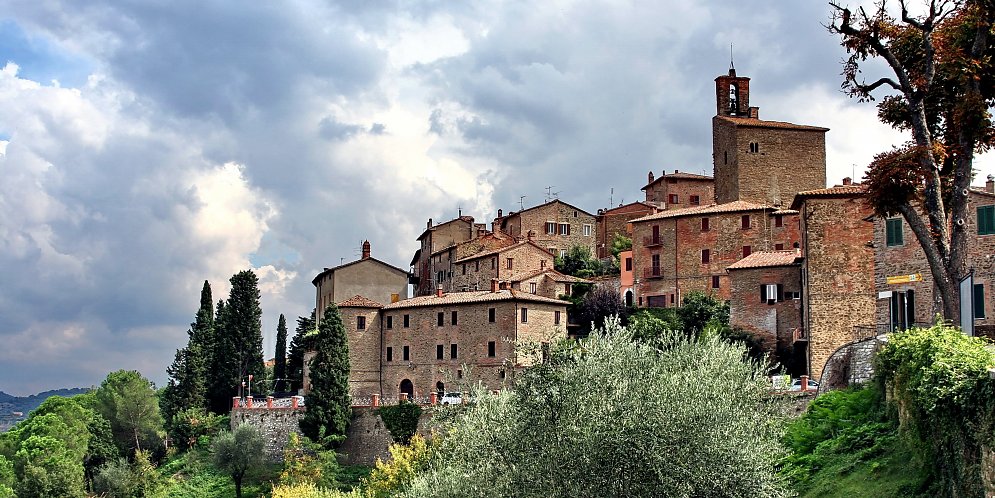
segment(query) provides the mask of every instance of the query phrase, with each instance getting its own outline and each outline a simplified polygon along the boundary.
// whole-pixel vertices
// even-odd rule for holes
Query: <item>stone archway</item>
[[[633,293],[631,289],[627,289],[625,295],[625,306],[630,307],[634,306],[633,305]]]
[[[399,393],[407,393],[408,399],[412,399],[414,396],[414,392],[413,383],[409,379],[405,379],[400,382],[399,389]]]

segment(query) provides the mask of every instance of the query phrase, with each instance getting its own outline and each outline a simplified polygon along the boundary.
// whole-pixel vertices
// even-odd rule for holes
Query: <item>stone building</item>
[[[713,161],[715,202],[721,204],[741,200],[778,206],[790,205],[796,192],[824,188],[826,184],[825,128],[759,119],[759,108],[750,106],[750,78],[737,76],[734,68],[730,68],[729,74],[715,78],[717,112],[713,120]]]
[[[317,319],[320,320],[321,313],[328,305],[342,301],[357,295],[370,296],[370,298],[379,302],[388,303],[408,298],[408,272],[372,257],[369,240],[362,243],[362,255],[360,259],[331,268],[326,268],[311,281],[317,291],[315,305]]]
[[[802,287],[800,250],[756,252],[727,267],[731,289],[730,310],[730,326],[748,332],[760,341],[763,349],[771,353],[771,359],[781,365],[788,373],[796,376],[807,373],[806,344],[801,338]]]
[[[492,280],[507,282],[515,280],[518,276],[553,268],[554,264],[554,256],[545,248],[530,240],[524,240],[511,245],[487,251],[483,251],[455,261],[452,268],[452,279],[450,287],[456,291],[486,290]]]
[[[797,212],[744,201],[735,201],[729,203],[663,211],[656,214],[633,220],[634,234],[633,238],[634,286],[638,306],[655,307],[679,306],[683,295],[690,291],[702,291],[729,300],[731,291],[726,268],[756,251],[796,249],[800,241]]]
[[[875,327],[885,330],[903,329],[916,324],[931,324],[935,316],[943,311],[937,297],[930,269],[920,245],[902,217],[883,218],[875,215],[873,228],[874,258],[874,287],[876,292]],[[995,182],[990,174],[985,188],[972,188],[969,192],[967,217],[964,221],[968,233],[967,244],[966,271],[972,273],[974,286],[972,297],[976,332],[987,336],[995,332],[995,309],[992,286],[995,281]]]
[[[711,204],[715,202],[714,179],[709,176],[681,172],[677,169],[671,174],[661,173],[661,177],[654,177],[652,170],[648,175],[648,184],[641,188],[645,192],[645,203],[664,209],[672,209]]]
[[[866,204],[864,187],[850,182],[848,177],[842,185],[829,188],[804,191],[797,194],[791,207],[799,211],[801,220],[803,293],[802,340],[808,342],[808,373],[814,379],[819,379],[827,360],[837,349],[867,333],[864,326],[873,315],[875,307],[873,225],[870,219],[873,210]]]
[[[590,249],[592,255],[597,254],[597,226],[595,216],[558,199],[554,199],[543,204],[505,215],[499,209],[498,216],[494,221],[493,231],[501,231],[521,240],[527,237],[531,231],[534,242],[554,255],[564,255],[572,246],[582,246]]]
[[[433,225],[432,218],[428,219],[426,228],[418,238],[420,246],[416,251],[411,262],[411,282],[415,287],[415,296],[428,295],[434,292],[437,286],[441,262],[433,262],[433,255],[437,255],[440,250],[454,246],[459,243],[473,239],[483,234],[486,230],[486,226],[482,224],[476,224],[473,217],[461,215],[455,219]]]
[[[597,226],[596,230],[597,236],[596,244],[597,248],[596,257],[602,260],[611,257],[612,244],[617,234],[631,239],[632,233],[631,220],[649,215],[658,211],[657,206],[646,202],[637,201],[610,209],[599,209],[596,219]]]
[[[501,250],[517,244],[516,239],[500,231],[495,232],[486,232],[471,239],[448,246],[432,253],[429,265],[429,270],[433,276],[436,289],[442,288],[445,292],[476,290],[486,287],[493,276],[477,281],[472,278],[481,276],[475,271],[471,273],[472,277],[467,277],[466,267],[455,264],[461,260],[466,260],[478,256],[499,254]]]

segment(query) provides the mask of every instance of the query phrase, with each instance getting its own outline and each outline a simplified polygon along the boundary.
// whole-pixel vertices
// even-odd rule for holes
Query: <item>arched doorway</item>
[[[439,398],[443,396],[445,392],[445,386],[444,382],[440,381],[438,381],[436,385],[436,390],[438,394]]]
[[[633,293],[631,289],[630,289],[626,291],[625,296],[625,304],[628,308],[633,306]]]
[[[408,399],[412,399],[414,396],[414,391],[412,382],[409,379],[405,379],[400,382],[399,391],[401,393],[407,393]]]

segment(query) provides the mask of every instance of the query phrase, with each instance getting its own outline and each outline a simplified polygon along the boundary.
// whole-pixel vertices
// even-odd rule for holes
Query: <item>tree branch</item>
[[[883,77],[871,84],[867,85],[856,85],[862,91],[869,93],[874,90],[883,85],[887,85],[899,91],[902,91],[902,87],[896,82],[890,78]]]

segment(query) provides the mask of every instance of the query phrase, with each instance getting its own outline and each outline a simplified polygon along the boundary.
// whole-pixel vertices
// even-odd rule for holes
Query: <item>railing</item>
[[[644,237],[643,244],[645,247],[649,247],[658,246],[663,244],[663,238],[659,236],[654,236],[656,237],[650,236],[652,237]]]
[[[646,279],[664,278],[663,272],[661,267],[650,267],[643,270],[643,277]]]
[[[305,405],[304,396],[294,396],[283,398],[275,398],[272,396],[254,396],[245,398],[233,397],[232,406],[233,409],[272,409],[276,408],[281,409],[292,409],[303,408]]]

